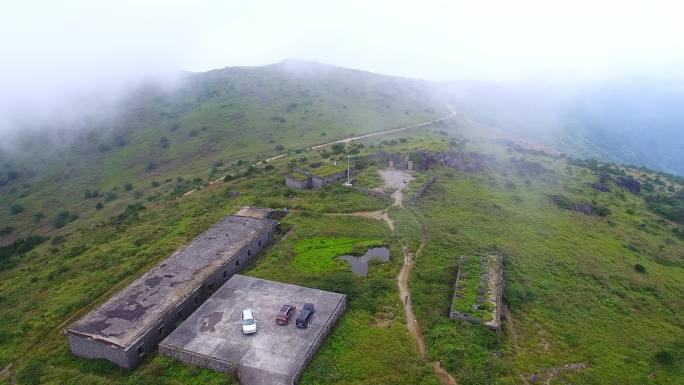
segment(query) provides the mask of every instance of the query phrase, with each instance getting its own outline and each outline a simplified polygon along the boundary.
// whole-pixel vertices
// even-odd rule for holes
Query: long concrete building
[[[156,350],[159,343],[185,319],[198,308],[200,304],[264,248],[271,239],[277,221],[265,218],[266,215],[245,216],[232,215],[225,218],[185,246],[168,257],[103,304],[68,328],[66,332],[72,354],[88,358],[104,358],[128,369],[135,367],[145,355]]]

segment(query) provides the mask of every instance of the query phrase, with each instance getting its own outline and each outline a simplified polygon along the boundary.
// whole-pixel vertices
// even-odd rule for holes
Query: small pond
[[[368,262],[373,259],[376,259],[385,262],[389,261],[390,257],[389,248],[384,247],[369,248],[363,256],[358,257],[351,255],[346,255],[339,257],[340,259],[348,262],[354,274],[358,276],[367,276],[368,272]]]

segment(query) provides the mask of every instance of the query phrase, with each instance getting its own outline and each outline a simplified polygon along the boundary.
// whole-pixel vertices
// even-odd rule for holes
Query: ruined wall
[[[501,327],[501,322],[503,302],[503,293],[504,285],[502,257],[499,255],[487,255],[480,258],[484,267],[484,261],[487,261],[487,268],[482,269],[480,275],[480,281],[486,281],[490,293],[478,292],[476,303],[481,303],[489,299],[484,294],[489,294],[495,298],[495,307],[492,312],[493,320],[485,321],[466,312],[457,311],[455,305],[457,300],[463,297],[460,292],[459,284],[462,278],[462,272],[461,267],[466,256],[462,256],[459,261],[459,267],[454,285],[452,301],[450,312],[450,318],[456,320],[462,320],[484,324],[496,331],[500,331]],[[495,262],[492,269],[489,268],[489,258],[495,258]]]
[[[338,183],[342,181],[346,181],[347,175],[347,170],[341,172],[329,175],[325,177],[311,176],[311,183],[313,188],[319,189],[333,183]]]
[[[304,190],[302,189],[308,189],[312,187],[311,178],[304,180],[299,180],[292,177],[288,175],[288,176],[285,177],[285,183],[288,188]]]
[[[424,195],[429,187],[436,181],[436,177],[435,176],[431,176],[416,192],[411,198],[410,200],[410,204],[411,206],[415,206],[416,202]]]

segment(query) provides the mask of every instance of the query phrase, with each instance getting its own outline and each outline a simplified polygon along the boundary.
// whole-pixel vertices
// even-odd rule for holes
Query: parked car
[[[305,303],[296,320],[296,326],[300,328],[308,328],[313,320],[315,313],[315,309],[313,304],[309,303]]]
[[[250,309],[246,309],[242,311],[241,321],[242,325],[242,330],[243,334],[252,334],[257,332],[257,326],[254,312]]]
[[[277,315],[276,316],[276,320],[277,324],[281,325],[285,325],[289,324],[290,320],[295,313],[296,309],[296,307],[292,305],[286,304],[284,304],[280,309]]]

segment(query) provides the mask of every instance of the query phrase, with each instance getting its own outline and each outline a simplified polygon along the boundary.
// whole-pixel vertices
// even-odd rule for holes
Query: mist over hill
[[[436,119],[448,113],[442,98],[430,82],[387,76],[300,60],[287,60],[276,64],[258,67],[229,67],[201,73],[184,73],[173,83],[146,82],[115,97],[107,94],[97,95],[50,119],[43,116],[27,116],[23,126],[16,126],[0,147],[0,189],[2,206],[19,205],[32,208],[14,216],[9,209],[0,211],[0,219],[11,219],[18,233],[36,228],[48,231],[54,209],[85,211],[89,217],[108,212],[107,206],[117,207],[124,194],[140,196],[155,187],[152,183],[173,180],[196,180],[195,184],[206,183],[271,156],[346,137]],[[111,200],[100,213],[93,202],[84,208],[80,198],[86,190],[109,192]],[[179,193],[193,188],[186,181],[179,189]],[[135,191],[121,191],[124,184],[135,186]],[[35,220],[36,215],[48,218]],[[83,107],[94,106],[85,112]]]
[[[541,141],[573,156],[643,166],[681,175],[684,174],[684,93],[684,81],[651,77],[626,78],[591,82],[529,81],[504,84],[486,83],[452,83],[451,87],[457,99],[457,107],[467,113],[470,117],[532,140]]]

